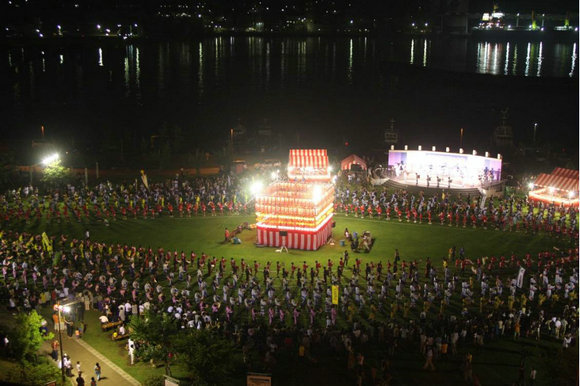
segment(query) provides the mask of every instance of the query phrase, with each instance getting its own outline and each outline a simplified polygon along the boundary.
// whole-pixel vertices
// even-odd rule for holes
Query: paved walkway
[[[101,381],[97,384],[113,385],[117,386],[126,385],[141,385],[140,382],[127,373],[81,339],[70,338],[64,334],[62,338],[63,344],[63,352],[68,354],[72,361],[73,365],[72,377],[69,378],[73,385],[76,385],[76,379],[78,375],[76,371],[76,362],[80,360],[81,370],[86,385],[90,385],[91,376],[95,378],[94,367],[97,362],[101,365]],[[42,354],[50,356],[51,351],[50,342],[48,341],[43,344],[41,350]],[[59,362],[53,362],[57,367]],[[54,335],[58,340],[58,333]]]

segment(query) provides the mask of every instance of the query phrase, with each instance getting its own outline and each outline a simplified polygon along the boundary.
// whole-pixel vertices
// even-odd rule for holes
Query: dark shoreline
[[[10,38],[4,37],[0,38],[0,45],[7,46],[36,45],[60,45],[99,44],[126,44],[163,41],[171,40],[176,41],[184,41],[216,37],[233,37],[288,38],[350,38],[394,39],[414,37],[418,38],[441,39],[467,39],[477,41],[525,40],[530,41],[539,41],[544,40],[570,42],[579,41],[579,33],[572,31],[483,31],[475,30],[470,33],[464,34],[418,33],[399,32],[389,33],[371,32],[351,33],[332,32],[302,33],[272,32],[259,33],[255,32],[200,33],[178,38],[170,35],[162,35],[135,37],[125,39],[118,36],[84,36],[50,37],[39,38],[35,37],[14,37]]]

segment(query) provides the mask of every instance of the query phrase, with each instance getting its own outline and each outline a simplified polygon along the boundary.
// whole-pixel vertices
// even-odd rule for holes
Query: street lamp
[[[48,166],[53,163],[59,160],[59,155],[58,153],[54,153],[44,158],[41,162],[43,165]]]
[[[62,322],[62,313],[69,313],[71,310],[71,305],[75,304],[80,303],[80,300],[77,300],[63,304],[57,303],[53,308],[58,311],[58,327],[59,341],[60,351],[61,373],[63,385],[65,382],[65,376],[64,357],[63,353],[62,334],[62,328],[61,330]]]
[[[62,382],[65,383],[65,373],[64,360],[63,349],[61,328],[62,324],[62,312],[67,313],[70,311],[70,306],[57,304],[56,303],[55,308],[58,312],[58,330],[59,338],[61,370]]]

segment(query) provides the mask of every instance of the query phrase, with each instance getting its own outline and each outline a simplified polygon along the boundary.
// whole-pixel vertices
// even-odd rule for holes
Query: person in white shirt
[[[101,315],[99,318],[99,319],[102,325],[103,324],[108,323],[109,321],[106,315]]]

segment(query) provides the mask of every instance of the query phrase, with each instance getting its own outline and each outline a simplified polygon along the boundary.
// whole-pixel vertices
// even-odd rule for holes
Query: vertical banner
[[[339,299],[339,289],[338,285],[332,285],[332,304],[337,305],[338,305]]]
[[[522,267],[520,267],[517,278],[516,284],[518,288],[522,288],[523,284],[524,275],[526,270]]]
[[[145,189],[149,189],[147,176],[144,171],[145,170],[140,170],[141,178],[143,185],[147,188]]]

